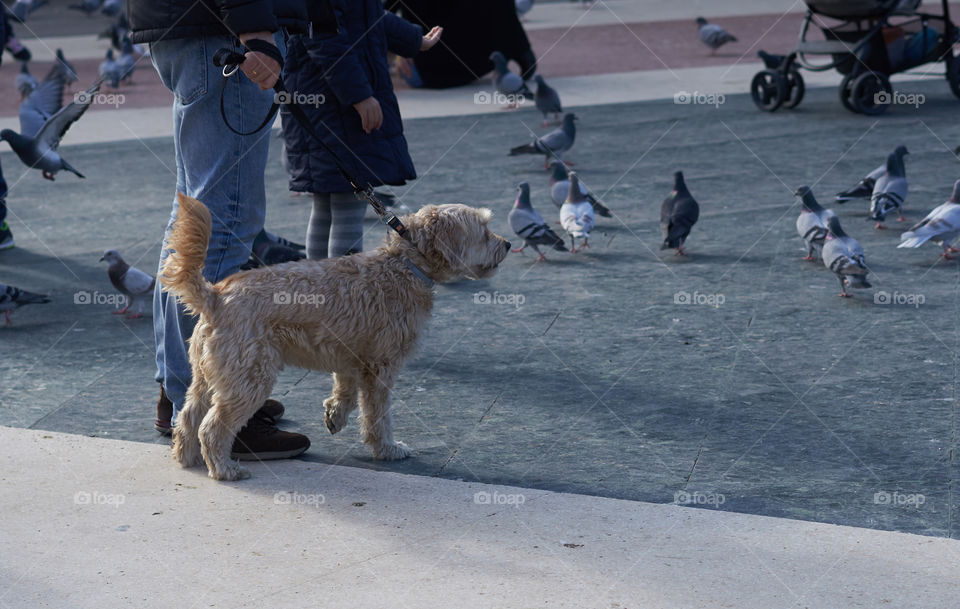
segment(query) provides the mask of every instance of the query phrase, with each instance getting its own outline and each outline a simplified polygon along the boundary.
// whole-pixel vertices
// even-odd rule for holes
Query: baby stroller
[[[958,40],[958,28],[950,21],[948,0],[942,0],[942,15],[918,12],[921,0],[805,0],[808,9],[801,30],[796,48],[785,57],[759,52],[767,67],[753,77],[750,90],[753,101],[760,110],[772,112],[781,107],[794,108],[800,103],[804,94],[804,83],[798,68],[816,71],[835,69],[844,76],[839,91],[841,103],[850,111],[870,115],[882,114],[892,102],[894,93],[889,80],[889,75],[905,71],[923,64],[944,61],[946,68],[946,78],[954,94],[960,98],[960,56],[954,57],[953,46]],[[807,40],[812,24],[823,33],[823,40]],[[830,56],[830,62],[814,64],[808,56]]]

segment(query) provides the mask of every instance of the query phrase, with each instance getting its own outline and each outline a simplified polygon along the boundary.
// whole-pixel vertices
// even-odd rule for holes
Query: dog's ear
[[[435,276],[446,277],[456,268],[461,267],[463,258],[462,219],[448,208],[428,204],[412,217],[408,227],[411,232],[411,236],[419,251],[427,260]]]
[[[483,223],[488,223],[492,218],[492,211],[487,208],[477,208],[476,211],[480,218]]]

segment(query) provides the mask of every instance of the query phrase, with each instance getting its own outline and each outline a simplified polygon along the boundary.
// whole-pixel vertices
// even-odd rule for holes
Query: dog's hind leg
[[[350,413],[357,408],[358,403],[357,396],[358,390],[356,373],[352,371],[346,372],[342,371],[333,374],[333,387],[331,396],[323,402],[325,411],[325,423],[331,434],[335,434],[343,428],[346,424]]]
[[[207,325],[200,323],[195,330],[190,345],[190,359],[192,363],[192,378],[182,410],[178,414],[176,424],[174,428],[172,453],[175,460],[183,467],[192,467],[203,463],[200,441],[198,434],[199,427],[210,407],[209,388],[203,371],[197,363],[203,361],[203,352],[205,340],[209,333]]]
[[[360,374],[359,384],[361,413],[360,418],[362,441],[372,449],[374,458],[382,460],[398,460],[408,457],[411,451],[403,442],[395,441],[393,437],[389,398],[393,383],[393,369],[385,367],[365,368]]]

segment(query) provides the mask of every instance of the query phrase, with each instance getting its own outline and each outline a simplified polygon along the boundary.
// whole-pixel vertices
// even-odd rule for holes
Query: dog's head
[[[440,282],[463,278],[478,279],[492,276],[509,251],[510,242],[489,230],[488,223],[492,214],[487,208],[474,208],[460,204],[441,205],[427,205],[414,214],[405,217],[404,221],[410,233],[411,239],[419,251],[426,259],[429,268],[424,270],[435,280]]]

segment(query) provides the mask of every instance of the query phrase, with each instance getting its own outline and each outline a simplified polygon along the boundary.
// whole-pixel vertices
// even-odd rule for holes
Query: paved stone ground
[[[959,165],[951,150],[958,142],[957,103],[942,82],[908,85],[928,97],[920,110],[900,107],[879,119],[854,116],[841,109],[833,89],[811,90],[799,111],[761,114],[745,96],[730,96],[720,108],[657,102],[578,108],[581,132],[570,156],[587,184],[615,211],[616,219],[600,220],[591,249],[583,254],[552,253],[547,263],[512,254],[494,279],[439,287],[434,318],[417,357],[404,369],[394,393],[396,435],[416,449],[416,457],[400,463],[375,463],[359,441],[354,423],[334,438],[323,427],[320,404],[329,389],[328,375],[287,369],[273,393],[288,406],[287,428],[308,432],[314,443],[306,458],[317,462],[666,503],[687,498],[733,511],[956,537],[957,430],[958,265],[937,262],[937,247],[897,251],[898,230],[873,231],[862,202],[836,208],[845,227],[866,249],[875,287],[848,300],[837,299],[837,280],[819,264],[806,263],[793,225],[799,208],[792,194],[799,184],[812,184],[822,202],[872,168],[898,143],[906,143],[911,191],[905,210],[914,222],[948,196]],[[66,157],[89,177],[83,181],[64,176],[50,184],[34,173],[19,180],[22,168],[5,148],[0,158],[13,189],[9,201],[19,248],[0,254],[0,280],[52,294],[53,304],[20,310],[11,328],[0,328],[0,424],[160,443],[151,426],[155,397],[150,320],[120,320],[103,304],[74,304],[79,291],[104,299],[113,292],[98,256],[113,247],[143,269],[153,269],[172,193],[172,142],[151,140],[62,148]],[[524,112],[410,121],[406,130],[421,179],[399,192],[409,205],[461,201],[493,208],[495,228],[509,235],[506,219],[518,181],[531,181],[535,207],[554,219],[540,157],[510,158],[505,150],[539,128],[539,114]],[[675,169],[683,169],[703,211],[684,260],[659,252],[658,211]],[[290,237],[301,238],[307,216],[305,201],[287,196],[278,154],[272,154],[268,226]],[[919,307],[875,303],[879,293],[924,296]],[[723,296],[720,307],[675,303],[679,293]],[[524,298],[523,306],[476,303],[480,291]],[[375,247],[384,230],[371,221],[365,247]],[[915,494],[923,495],[922,505],[907,505]]]

